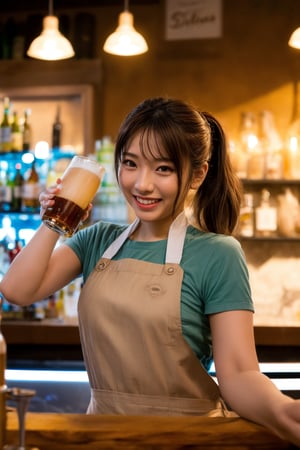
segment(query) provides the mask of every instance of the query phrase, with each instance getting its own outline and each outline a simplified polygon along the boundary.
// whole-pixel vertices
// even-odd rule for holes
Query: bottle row
[[[1,161],[0,166],[0,211],[7,212],[37,212],[40,206],[39,199],[39,195],[42,188],[39,175],[36,169],[35,159],[33,161],[31,167],[24,176],[22,173],[22,163],[16,163],[14,172],[7,170],[7,165],[6,161]]]
[[[4,299],[2,307],[2,316],[3,320],[36,320],[53,319],[61,321],[63,323],[72,323],[77,324],[77,304],[80,293],[82,281],[81,279],[76,279],[64,288],[54,294],[43,300],[35,303],[26,307],[22,307],[9,303]]]
[[[242,237],[275,237],[296,238],[300,238],[300,208],[298,196],[290,188],[286,188],[282,194],[272,196],[268,190],[264,189],[259,193],[245,193],[240,213],[238,235]]]
[[[32,128],[29,119],[31,112],[30,108],[25,109],[22,118],[18,111],[14,109],[9,97],[4,97],[3,102],[3,108],[2,119],[0,125],[0,154],[5,154],[11,152],[16,152],[29,151],[33,147],[32,138]],[[61,145],[62,123],[60,119],[60,106],[58,104],[55,118],[52,125],[52,149],[59,149]]]
[[[74,152],[67,152],[57,149],[53,149],[47,158],[35,158],[34,152],[19,152],[21,153],[9,152],[2,156],[0,163],[0,212],[39,212],[39,195],[42,189],[55,183],[57,179],[62,176],[64,171],[75,154]],[[100,188],[93,201],[94,207],[91,214],[91,221],[94,222],[98,220],[114,221],[122,223],[128,223],[128,208],[124,198],[120,191],[114,169],[114,144],[110,138],[106,136],[101,140],[97,140],[95,144],[95,154],[89,156],[96,158],[105,169],[105,173]]]
[[[29,150],[31,143],[31,127],[29,123],[29,119],[30,109],[25,109],[23,118],[19,118],[18,112],[15,110],[11,112],[10,110],[11,106],[9,98],[5,97],[3,101],[3,115],[0,127],[0,153],[4,153],[12,151],[20,152],[24,150]]]
[[[240,125],[236,140],[231,141],[230,150],[230,154],[233,166],[239,177],[243,179],[300,179],[300,121],[293,122],[287,131],[287,134],[283,139],[277,129],[273,115],[270,111],[261,111],[258,115],[251,112],[241,112]]]

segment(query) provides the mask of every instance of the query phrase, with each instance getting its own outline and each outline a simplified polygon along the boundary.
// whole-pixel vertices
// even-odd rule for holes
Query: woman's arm
[[[262,374],[259,369],[256,353],[253,329],[253,313],[248,311],[231,311],[222,313],[210,315],[210,321],[212,333],[214,359],[217,378],[222,396],[229,406],[242,417],[261,424],[267,427],[284,439],[289,440],[300,447],[300,400],[295,400],[281,393],[269,378]]]
[[[24,306],[48,297],[48,296],[64,286],[81,273],[81,265],[79,260],[75,253],[67,246],[62,244],[56,248],[55,247],[59,237],[58,233],[48,229],[45,225],[41,225],[33,237],[17,256],[12,263],[0,284],[0,291],[9,302],[15,303]]]
[[[0,284],[0,291],[8,301],[24,306],[46,298],[64,286],[81,273],[81,265],[80,261],[76,255],[68,246],[64,245],[55,248],[60,234],[51,230],[42,224],[31,240],[22,250],[13,261],[9,269]],[[48,189],[40,194],[41,216],[47,207],[53,205],[55,193],[59,192],[61,180],[57,179],[57,185],[49,187]],[[91,204],[86,212],[85,218],[89,215]]]

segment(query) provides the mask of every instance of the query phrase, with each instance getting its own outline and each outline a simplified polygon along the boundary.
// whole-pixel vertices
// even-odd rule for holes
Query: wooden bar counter
[[[118,449],[129,450],[178,450],[205,449],[242,450],[251,449],[260,450],[293,449],[298,448],[281,440],[264,428],[251,422],[238,418],[177,417],[105,416],[45,413],[26,413],[26,448],[37,448],[41,450],[75,450],[79,449],[90,450],[102,449],[107,450]],[[15,411],[10,411],[8,415],[7,422],[6,443],[12,445],[18,445],[18,423]]]
[[[8,345],[8,356],[10,360],[22,359],[27,356],[34,359],[48,360],[69,359],[82,360],[82,356],[80,342],[78,325],[65,323],[55,320],[46,320],[44,321],[2,321],[2,332]],[[254,328],[257,351],[260,361],[300,362],[300,327],[290,326],[257,326]]]

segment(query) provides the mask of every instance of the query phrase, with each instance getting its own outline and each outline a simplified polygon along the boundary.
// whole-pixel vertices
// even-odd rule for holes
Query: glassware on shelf
[[[298,103],[298,81],[296,80],[293,84],[293,107],[292,116],[288,130],[287,137],[285,156],[284,173],[285,178],[290,179],[300,179],[300,119]]]
[[[283,143],[276,126],[275,123],[274,117],[271,111],[265,110],[260,112],[259,117],[260,130],[259,135],[259,142],[261,147],[261,151],[264,156],[264,178],[269,179],[283,179]]]
[[[256,236],[260,236],[267,237],[276,235],[277,229],[277,208],[271,204],[270,192],[264,188],[261,193],[261,198],[260,205],[256,208],[255,213],[255,224],[256,228],[255,232]]]
[[[300,235],[297,231],[297,223],[299,219],[300,211],[299,206],[299,202],[297,197],[290,188],[286,188],[283,194],[278,195],[277,200],[278,198],[278,221],[278,232],[280,236],[289,237],[296,237]]]
[[[253,198],[253,194],[247,193],[245,193],[243,198],[243,202],[241,207],[239,221],[239,229],[238,231],[240,236],[245,237],[253,237],[254,235],[254,217]]]
[[[242,112],[241,114],[239,132],[237,147],[236,171],[238,176],[241,178],[253,178],[261,178],[261,174],[257,175],[257,171],[262,167],[260,155],[257,155],[257,146],[258,142],[257,133],[257,123],[256,118],[254,114],[250,112]]]
[[[300,118],[297,119],[290,125],[288,133],[288,142],[286,167],[285,174],[286,178],[295,179],[300,179]]]

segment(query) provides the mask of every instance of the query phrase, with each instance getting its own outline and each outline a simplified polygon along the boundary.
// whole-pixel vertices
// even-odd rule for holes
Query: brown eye
[[[159,172],[168,173],[173,172],[175,171],[173,167],[169,165],[163,165],[159,166],[156,170]]]

